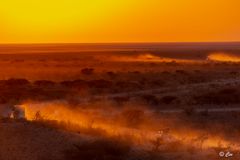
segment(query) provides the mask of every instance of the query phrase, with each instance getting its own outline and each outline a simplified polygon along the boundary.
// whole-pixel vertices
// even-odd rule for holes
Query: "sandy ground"
[[[3,160],[64,160],[64,154],[63,156],[64,150],[73,148],[73,144],[82,140],[81,136],[61,131],[54,129],[47,128],[40,125],[35,125],[28,122],[0,122],[0,143],[1,141],[0,150],[0,159]]]

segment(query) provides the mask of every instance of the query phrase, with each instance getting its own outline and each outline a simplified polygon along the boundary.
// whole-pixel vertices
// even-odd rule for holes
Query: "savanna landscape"
[[[238,43],[206,43],[202,44],[143,44],[133,45],[119,44],[98,45],[92,46],[75,44],[35,45],[1,45],[0,63],[1,67],[0,96],[1,109],[0,136],[1,141],[0,154],[1,159],[11,159],[23,160],[27,159],[40,160],[145,160],[181,160],[220,159],[219,152],[231,153],[230,159],[237,159],[240,148],[239,140],[240,100],[240,60]],[[184,46],[181,50],[178,46]]]
[[[39,0],[0,0],[0,160],[240,160],[240,28],[240,0]]]

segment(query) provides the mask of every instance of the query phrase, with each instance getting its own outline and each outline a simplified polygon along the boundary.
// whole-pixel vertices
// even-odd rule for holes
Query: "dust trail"
[[[143,54],[128,56],[112,56],[107,58],[111,61],[129,62],[157,62],[161,63],[161,62],[165,63],[164,62],[168,63],[170,62],[187,63],[194,63],[198,61],[183,59],[179,59],[164,57],[157,56],[153,54],[149,53],[143,53]]]
[[[229,53],[221,52],[217,53],[212,53],[208,56],[207,60],[221,62],[240,62],[240,56]]]
[[[56,121],[60,123],[63,122],[76,125],[80,128],[91,129],[99,129],[105,131],[106,136],[117,136],[126,137],[130,139],[135,145],[139,145],[143,148],[151,148],[151,145],[156,142],[160,139],[166,144],[175,142],[179,142],[185,146],[191,146],[197,148],[206,149],[223,147],[221,148],[228,148],[230,147],[235,150],[240,150],[240,144],[230,142],[221,138],[217,136],[211,136],[200,132],[196,130],[186,130],[169,132],[168,123],[164,123],[164,121],[161,121],[161,117],[156,118],[153,113],[149,110],[142,108],[141,110],[121,108],[122,109],[111,107],[99,107],[97,108],[89,106],[87,107],[75,107],[69,106],[66,102],[58,101],[56,102],[26,103],[22,106],[25,110],[26,119],[32,121],[40,119],[48,120],[52,120]],[[175,123],[176,127],[183,124],[179,124]]]

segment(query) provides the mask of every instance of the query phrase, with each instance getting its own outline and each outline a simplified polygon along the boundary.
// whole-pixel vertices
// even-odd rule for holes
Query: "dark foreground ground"
[[[35,160],[129,160],[173,160],[178,159],[182,160],[219,159],[218,155],[220,151],[230,151],[235,155],[229,159],[237,159],[240,155],[239,150],[235,148],[238,144],[237,140],[239,137],[239,115],[226,115],[226,113],[216,114],[208,114],[204,113],[191,115],[181,114],[168,114],[158,115],[162,118],[157,123],[165,123],[165,127],[170,131],[160,139],[155,138],[145,144],[140,142],[136,143],[131,137],[134,133],[125,136],[120,134],[117,136],[106,135],[104,131],[100,128],[96,129],[91,127],[85,128],[77,126],[73,128],[69,127],[70,123],[61,123],[56,121],[40,120],[40,119],[30,122],[24,120],[2,119],[0,125],[1,125],[0,136],[1,143],[0,150],[0,158],[6,160],[26,160],[30,159]],[[139,128],[128,126],[128,129],[137,133],[140,131],[145,133],[141,139],[147,138],[149,130],[143,131],[141,127]],[[176,133],[182,136],[181,139],[167,142],[165,138]],[[204,145],[209,145],[214,136],[219,136],[219,144],[216,146],[209,146],[205,149]],[[190,137],[196,133],[191,139],[191,144],[186,144],[184,140]],[[229,146],[224,146],[225,141],[229,141]]]

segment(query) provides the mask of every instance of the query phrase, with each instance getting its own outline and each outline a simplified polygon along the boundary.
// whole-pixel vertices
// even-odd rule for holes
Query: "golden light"
[[[132,56],[121,55],[115,56],[108,56],[108,60],[112,61],[125,62],[148,62],[165,63],[169,63],[173,62],[182,63],[201,63],[202,61],[193,60],[183,59],[170,58],[157,56],[149,53],[145,53],[141,54]]]
[[[214,0],[210,1],[204,0],[171,0],[167,1],[159,0],[90,0],[43,0],[39,1],[27,0],[9,0],[5,1],[0,1],[0,20],[1,24],[0,29],[0,43],[29,43],[40,42],[44,43],[53,42],[152,42],[175,41],[229,41],[240,40],[240,20],[240,10],[239,12],[240,1],[236,0]]]
[[[121,116],[119,114],[121,110],[110,108],[114,113],[118,113],[117,115],[113,114],[113,117],[109,116],[106,117],[106,109],[103,110],[99,108],[92,109],[88,107],[84,109],[78,108],[71,108],[67,103],[57,102],[27,103],[21,106],[25,111],[25,116],[27,120],[31,121],[40,120],[35,118],[37,118],[37,114],[42,117],[42,120],[56,121],[60,123],[64,122],[65,123],[77,125],[78,127],[88,129],[99,129],[105,132],[106,136],[125,136],[131,138],[131,142],[144,146],[148,143],[154,140],[160,136],[163,136],[163,138],[169,139],[180,141],[185,145],[199,147],[203,149],[208,149],[214,147],[219,147],[219,143],[223,147],[231,146],[234,150],[239,150],[239,146],[238,142],[232,143],[228,141],[223,138],[216,136],[207,135],[203,136],[203,133],[194,129],[186,131],[184,129],[181,131],[175,131],[170,134],[168,138],[162,135],[158,132],[148,128],[149,126],[140,125],[143,126],[139,129],[126,126],[119,121],[115,118]],[[154,123],[159,124],[158,120],[156,118]],[[66,129],[71,129],[71,125],[69,125]],[[204,143],[200,141],[204,139]],[[164,126],[166,124],[160,124]],[[125,117],[120,117],[121,119]]]
[[[82,37],[86,37],[101,23],[105,24],[115,11],[118,10],[117,7],[121,7],[122,2],[113,2],[106,0],[93,0],[89,1],[79,0],[44,0],[40,1],[24,0],[12,0],[8,1],[0,1],[1,18],[0,16],[3,25],[0,32],[5,33],[8,37],[1,39],[0,37],[0,41],[6,41],[34,42],[47,42],[58,41],[62,42],[75,41]]]
[[[223,62],[240,62],[240,56],[235,55],[228,53],[213,53],[208,56],[208,60],[212,61]]]

